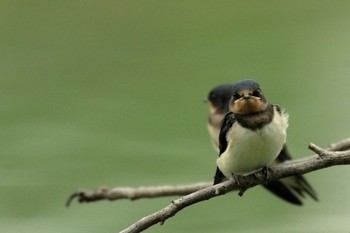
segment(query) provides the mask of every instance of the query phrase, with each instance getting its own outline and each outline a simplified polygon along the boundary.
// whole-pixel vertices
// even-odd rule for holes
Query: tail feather
[[[301,206],[303,204],[301,200],[285,185],[280,181],[274,181],[264,185],[262,186],[264,187],[270,191],[278,197],[292,204]]]
[[[304,177],[300,176],[294,176],[271,182],[263,186],[277,196],[290,203],[297,205],[302,205],[302,199],[307,197],[306,196],[305,194],[307,194],[316,201],[318,201],[318,198],[316,193],[309,183],[308,183]]]
[[[317,193],[315,191],[312,187],[306,180],[304,177],[300,176],[296,176],[295,178],[296,178],[297,183],[300,188],[301,186],[301,190],[305,192],[316,201],[318,201]]]

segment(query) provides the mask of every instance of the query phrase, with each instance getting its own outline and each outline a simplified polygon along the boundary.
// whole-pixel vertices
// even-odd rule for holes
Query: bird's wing
[[[227,113],[222,123],[222,124],[219,136],[219,157],[226,149],[228,144],[226,136],[228,132],[229,131],[236,120],[234,114],[235,113],[230,112],[228,113]],[[225,177],[222,173],[218,167],[217,167],[214,179],[214,185],[220,183]]]
[[[231,129],[233,124],[235,123],[236,119],[234,115],[234,113],[230,112],[228,113],[227,113],[222,123],[222,124],[219,136],[219,157],[227,148],[228,143],[227,140],[227,134],[230,129]]]
[[[318,201],[318,198],[316,193],[310,184],[306,180],[303,176],[299,175],[300,176],[295,176],[289,177],[279,180],[273,181],[264,185],[263,186],[277,196],[293,204],[298,205],[302,205],[301,199],[305,197],[305,192],[315,200]],[[275,162],[280,163],[287,161],[292,159],[285,144],[275,161]]]

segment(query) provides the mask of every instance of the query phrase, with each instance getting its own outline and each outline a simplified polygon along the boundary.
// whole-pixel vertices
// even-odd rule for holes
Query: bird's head
[[[231,97],[233,84],[221,84],[221,85],[214,87],[210,92],[207,99],[209,106],[210,113],[215,114],[226,114],[229,110],[229,104]]]
[[[242,115],[246,114],[250,114],[266,110],[268,104],[259,85],[256,81],[252,80],[243,80],[238,82],[233,86],[232,91],[232,95],[229,107],[231,112]]]

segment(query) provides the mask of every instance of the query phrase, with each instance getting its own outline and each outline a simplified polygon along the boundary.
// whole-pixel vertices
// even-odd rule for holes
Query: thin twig
[[[196,203],[210,199],[236,189],[242,190],[246,190],[257,185],[290,176],[301,175],[310,172],[336,165],[341,165],[350,164],[350,138],[331,145],[328,149],[323,149],[314,144],[310,144],[309,148],[317,154],[306,158],[286,162],[269,168],[269,176],[266,177],[263,170],[248,176],[240,177],[239,182],[240,188],[235,181],[238,179],[231,179],[219,184],[213,186],[209,183],[200,183],[193,185],[167,186],[153,187],[148,187],[128,188],[130,187],[108,189],[110,188],[102,188],[92,191],[81,191],[73,193],[69,198],[67,202],[67,207],[74,199],[78,198],[79,202],[87,202],[99,200],[106,200],[128,199],[133,200],[141,198],[151,198],[163,196],[178,195],[187,195],[172,201],[171,204],[161,210],[154,213],[141,219],[121,232],[128,233],[140,232],[158,223],[163,223],[169,218],[173,216],[181,210]]]
[[[181,196],[189,194],[212,185],[211,181],[210,183],[199,183],[187,185],[182,185],[172,186],[168,185],[164,186],[128,187],[118,187],[114,188],[102,187],[92,191],[78,191],[72,194],[68,199],[66,203],[67,208],[73,200],[77,198],[80,203],[85,202],[92,202],[100,200],[114,200],[123,199],[136,200],[142,198],[153,198],[169,196]]]
[[[184,185],[175,185],[158,186],[136,187],[117,187],[111,188],[105,187],[101,187],[94,190],[81,190],[73,193],[69,197],[65,205],[68,206],[76,199],[81,203],[94,202],[100,200],[111,200],[109,201],[124,199],[135,200],[143,198],[153,198],[169,196],[181,196],[189,194],[207,187],[211,186],[212,182],[208,182],[204,183],[199,183]],[[342,151],[350,149],[350,139],[346,139],[330,145],[326,150],[331,151]],[[320,156],[323,156],[323,149],[322,149],[312,144],[308,147]],[[306,158],[302,158],[304,159],[293,160],[287,163],[304,162]],[[314,157],[318,157],[316,154]]]
[[[287,177],[289,176],[300,175],[313,171],[336,165],[341,165],[350,164],[350,150],[342,151],[334,151],[324,150],[313,144],[310,144],[309,148],[318,153],[320,153],[318,157],[313,156],[306,159],[288,163],[285,163],[272,167],[268,177],[268,179],[264,179],[264,170],[251,175],[242,177],[239,182],[246,189],[250,188],[263,183]],[[131,233],[140,232],[158,223],[164,223],[165,220],[173,216],[181,210],[196,203],[210,199],[219,195],[222,195],[237,187],[235,179],[231,179],[224,182],[195,192],[175,200],[169,205],[161,210],[156,212],[141,219],[122,231],[122,233]]]

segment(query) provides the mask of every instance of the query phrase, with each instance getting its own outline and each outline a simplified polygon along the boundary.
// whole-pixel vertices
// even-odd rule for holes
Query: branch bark
[[[94,190],[81,190],[73,193],[69,197],[65,205],[68,206],[76,199],[81,203],[93,202],[101,200],[108,200],[110,201],[124,199],[135,200],[143,198],[153,198],[169,196],[180,196],[187,195],[194,192],[210,186],[212,185],[212,182],[208,182],[204,183],[198,183],[186,185],[178,185],[173,186],[169,185],[163,186],[131,187],[117,187],[111,188],[105,187],[101,187]],[[342,151],[350,149],[350,139],[347,139],[330,145],[327,149],[329,151]],[[313,151],[315,152],[321,154],[323,152],[318,151]],[[296,162],[300,160],[292,160]]]
[[[74,199],[78,199],[78,202],[82,203],[87,202],[92,202],[100,200],[108,200],[112,201],[115,200],[124,199],[135,200],[143,198],[153,198],[169,196],[181,196],[189,194],[207,187],[212,185],[212,182],[200,183],[185,185],[177,185],[173,186],[169,185],[159,186],[151,186],[129,187],[114,187],[116,188],[101,187],[91,191],[87,190],[78,191],[72,194],[67,200],[66,205],[68,207]]]
[[[128,188],[115,188],[113,189],[103,188],[93,191],[81,191],[73,193],[69,198],[67,202],[67,207],[76,197],[81,202],[87,202],[106,199],[111,200],[126,198],[131,200],[154,197],[174,195],[180,195],[189,194],[178,199],[172,201],[171,204],[156,212],[141,219],[122,231],[123,233],[140,232],[158,223],[164,224],[165,220],[173,216],[181,210],[193,204],[219,196],[236,189],[240,189],[241,195],[246,190],[257,185],[290,176],[299,175],[336,165],[341,165],[350,164],[350,138],[333,144],[329,148],[323,149],[311,143],[308,147],[317,154],[303,159],[289,161],[285,163],[274,166],[269,169],[269,174],[268,178],[263,170],[248,176],[240,177],[237,184],[237,179],[231,179],[214,186],[208,183],[202,183],[194,185],[176,186],[150,187]]]

